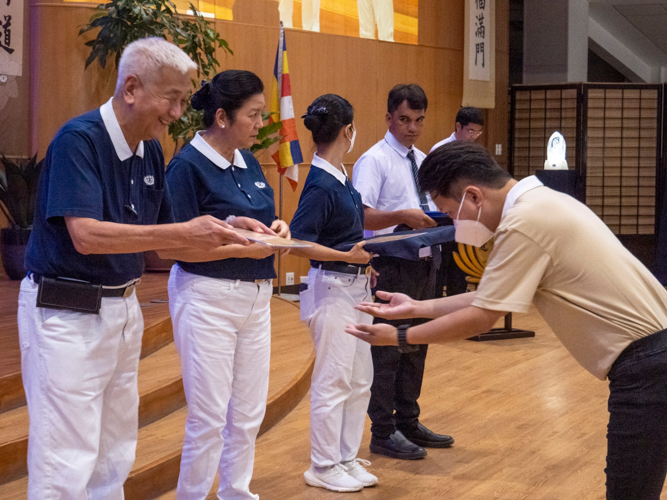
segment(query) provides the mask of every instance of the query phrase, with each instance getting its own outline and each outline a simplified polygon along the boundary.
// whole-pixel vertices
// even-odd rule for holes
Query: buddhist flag
[[[270,123],[282,121],[282,127],[279,133],[281,137],[277,150],[273,153],[272,157],[278,166],[279,173],[287,178],[294,191],[297,187],[298,179],[298,166],[303,160],[297,134],[292,98],[284,30],[281,21],[280,37],[274,69],[274,76],[270,109]]]

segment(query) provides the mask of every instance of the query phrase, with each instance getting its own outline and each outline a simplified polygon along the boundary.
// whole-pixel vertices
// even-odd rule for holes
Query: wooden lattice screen
[[[617,234],[655,234],[656,185],[660,152],[660,87],[651,85],[600,86],[589,84],[584,87],[584,134],[586,146],[586,204]]]
[[[616,235],[652,235],[656,233],[656,210],[662,206],[663,163],[662,154],[663,140],[663,86],[648,84],[567,84],[543,86],[513,86],[510,122],[510,171],[518,180],[543,168],[548,138],[556,129],[562,133],[568,145],[567,156],[569,168],[578,170],[585,184],[586,204],[599,215]]]
[[[516,85],[512,87],[511,127],[510,142],[510,160],[514,177],[519,180],[535,173],[535,170],[544,168],[547,142],[553,131],[560,131],[567,143],[567,160],[572,170],[578,162],[580,131],[580,114],[582,89],[580,84],[573,85],[547,86],[532,86]]]

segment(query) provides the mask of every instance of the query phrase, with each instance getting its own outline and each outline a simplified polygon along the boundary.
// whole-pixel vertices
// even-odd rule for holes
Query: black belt
[[[129,297],[132,293],[136,287],[140,280],[137,280],[132,283],[126,286],[122,287],[108,287],[102,286],[101,293],[101,297]],[[42,276],[30,271],[29,276],[36,284],[40,283]]]
[[[314,267],[319,268],[325,271],[329,271],[341,273],[357,275],[360,274],[366,274],[370,270],[370,265],[366,264],[361,265],[340,263],[338,262],[322,262]]]

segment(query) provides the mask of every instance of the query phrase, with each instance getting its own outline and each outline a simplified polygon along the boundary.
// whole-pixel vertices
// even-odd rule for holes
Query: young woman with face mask
[[[204,500],[208,494],[218,469],[220,478],[219,498],[253,499],[259,497],[248,491],[253,469],[255,440],[265,412],[269,375],[271,325],[270,304],[273,288],[275,250],[267,245],[253,243],[248,246],[234,245],[222,246],[210,252],[176,252],[173,256],[178,262],[172,269],[168,287],[175,342],[180,355],[188,412],[177,494],[179,500]],[[166,176],[168,187],[172,194],[174,215],[177,223],[208,213],[222,220],[245,216],[258,220],[282,237],[289,237],[289,226],[275,217],[274,196],[258,162],[245,148],[251,147],[262,124],[261,112],[264,107],[263,84],[257,76],[247,71],[228,70],[217,75],[192,97],[194,109],[204,110],[204,129],[170,161]]]
[[[345,335],[344,329],[347,324],[358,322],[372,323],[372,318],[355,310],[354,306],[371,298],[371,269],[368,263],[372,256],[362,248],[364,212],[361,197],[352,184],[343,165],[343,156],[352,150],[356,135],[352,105],[340,96],[328,94],[316,98],[303,117],[305,126],[311,131],[317,148],[291,227],[294,238],[315,243],[312,248],[291,250],[292,254],[310,258],[312,267],[308,276],[308,288],[301,293],[301,317],[309,326],[316,348],[316,359],[311,382],[311,468],[304,473],[306,484],[340,492],[352,492],[377,484],[377,478],[363,468],[370,463],[357,457],[363,431],[373,374],[370,348],[363,342]],[[338,245],[357,243],[348,253],[334,250]]]

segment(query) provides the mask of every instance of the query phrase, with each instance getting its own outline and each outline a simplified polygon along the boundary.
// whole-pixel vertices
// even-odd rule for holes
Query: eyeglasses
[[[480,136],[483,132],[483,130],[475,130],[465,127],[464,126],[464,131],[470,136],[475,138]]]

